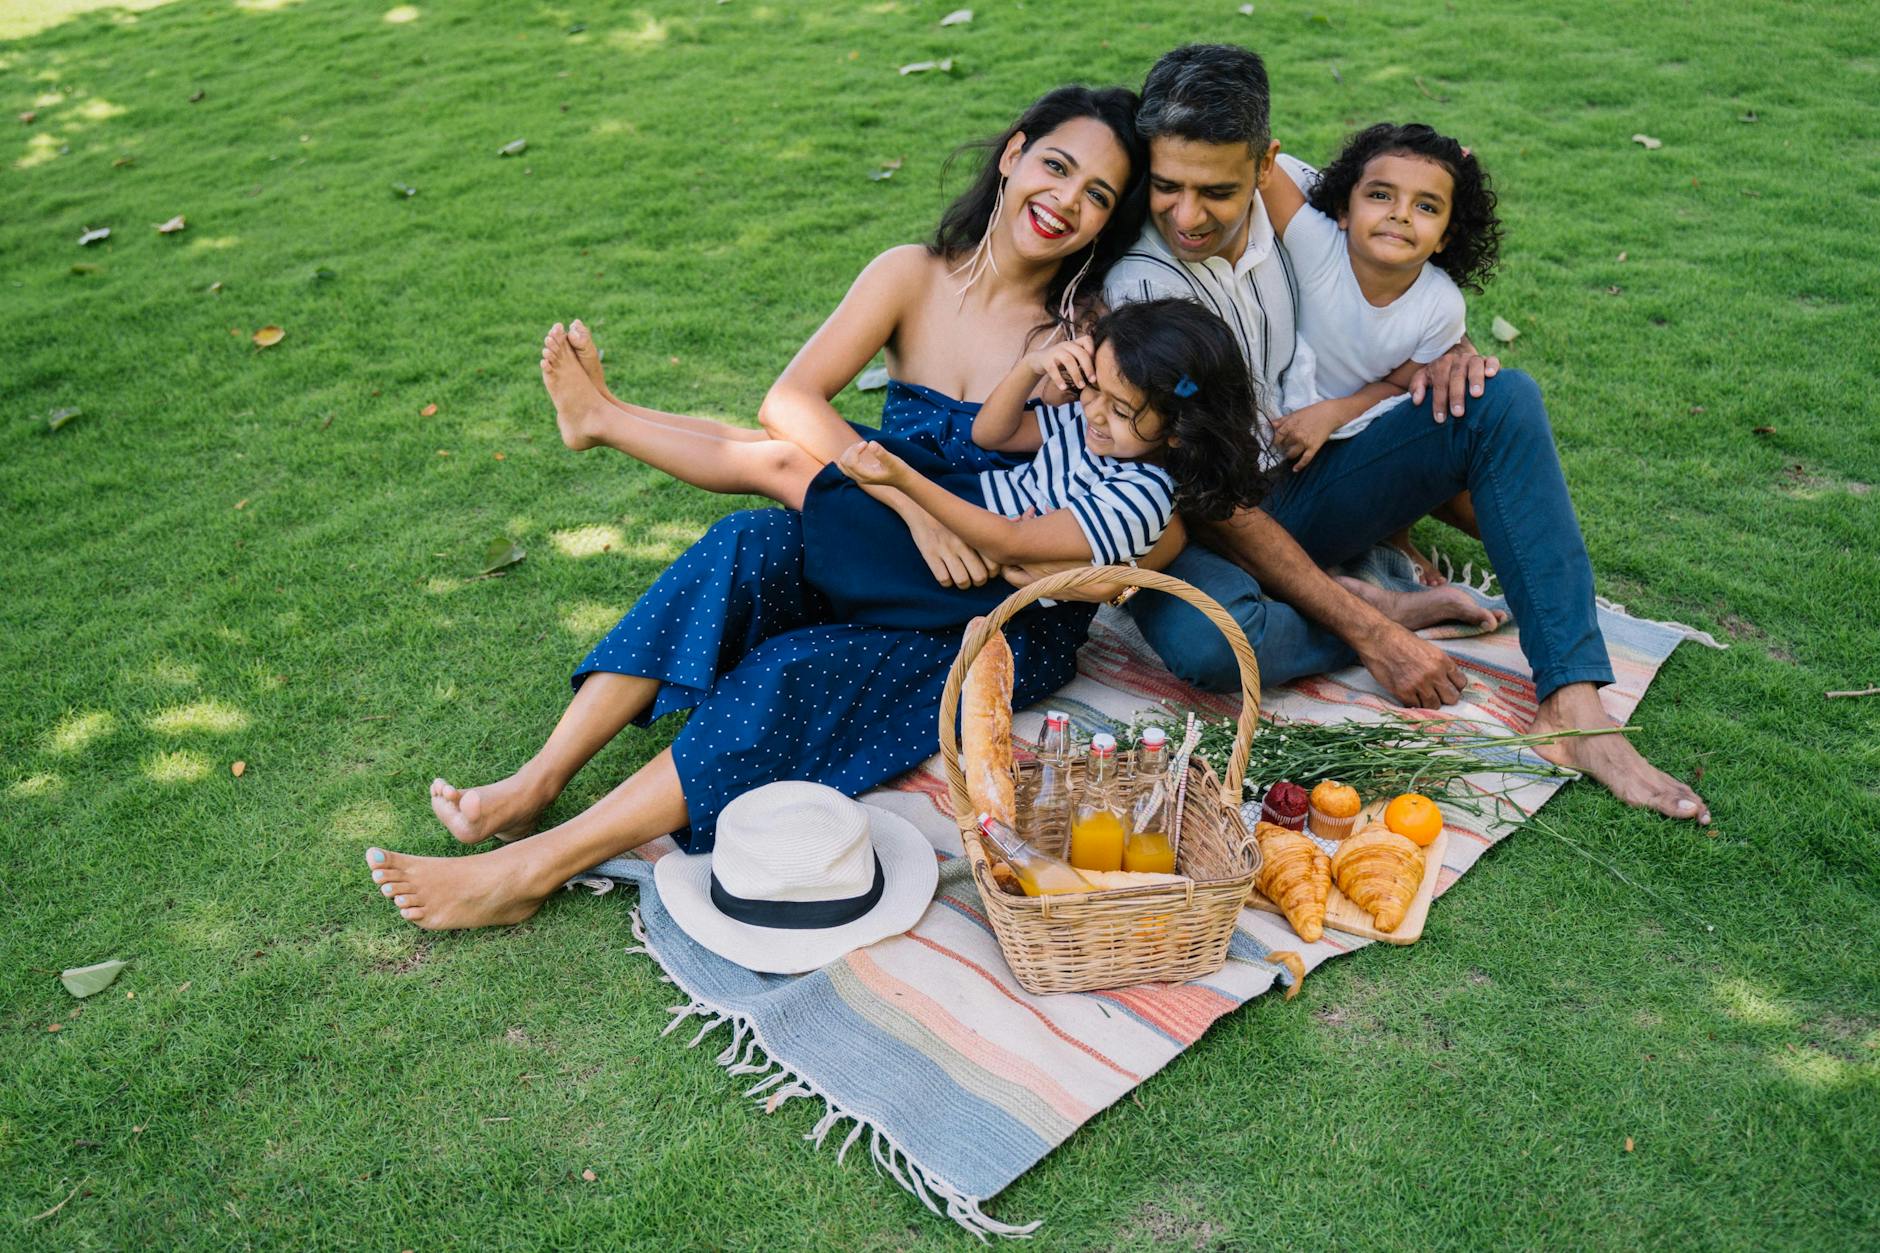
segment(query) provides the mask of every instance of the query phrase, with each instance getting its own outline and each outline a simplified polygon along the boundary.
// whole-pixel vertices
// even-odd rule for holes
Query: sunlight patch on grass
[[[229,627],[225,625],[219,625],[215,630],[215,634],[220,638],[228,642],[241,645],[247,645],[250,641],[246,633],[238,629]]]
[[[564,610],[559,621],[563,629],[575,637],[588,639],[600,637],[617,624],[624,615],[624,610],[614,606],[592,601],[580,601]]]
[[[1796,1014],[1771,997],[1755,989],[1746,980],[1732,979],[1717,985],[1716,994],[1726,1013],[1736,1020],[1760,1026],[1794,1027],[1798,1020]]]
[[[189,687],[197,685],[200,680],[199,669],[196,665],[175,660],[171,658],[160,658],[152,664],[144,675],[150,679],[168,686],[177,687]]]
[[[41,132],[31,136],[27,142],[25,153],[13,163],[13,168],[20,170],[30,169],[54,160],[60,155],[59,150],[63,142],[59,136],[49,132]]]
[[[213,768],[212,764],[204,754],[190,750],[180,750],[175,752],[163,753],[147,760],[143,767],[143,774],[154,782],[165,784],[185,783],[199,781],[207,777]]]
[[[229,249],[238,245],[241,241],[240,236],[227,235],[223,236],[208,236],[192,239],[188,247],[189,252],[220,251]]]
[[[446,576],[433,576],[425,583],[425,590],[430,594],[436,596],[451,595],[466,585],[463,579]]]
[[[40,93],[32,102],[35,109],[41,109],[53,107],[64,102],[66,98],[65,92],[55,90]]]
[[[1804,1086],[1814,1088],[1833,1088],[1842,1086],[1872,1068],[1850,1063],[1820,1050],[1807,1046],[1797,1047],[1792,1046],[1777,1050],[1772,1050],[1768,1056],[1770,1064],[1790,1080]]]
[[[383,842],[394,836],[399,828],[397,810],[387,800],[375,799],[345,805],[333,815],[330,824],[330,832],[335,838],[346,841]]]
[[[135,11],[149,10],[170,2],[170,0],[33,0],[25,4],[0,4],[0,39],[7,40],[25,38],[96,9],[111,8]]]
[[[8,794],[17,799],[25,799],[39,797],[51,798],[62,794],[66,786],[63,777],[56,773],[42,772],[18,780],[9,787]]]
[[[410,23],[420,19],[421,11],[417,5],[398,5],[382,14],[382,20],[387,23],[400,25]]]
[[[52,753],[67,755],[79,752],[95,741],[109,735],[115,730],[116,722],[114,715],[107,711],[93,711],[80,714],[69,714],[56,725],[49,738],[49,748]]]
[[[301,0],[234,0],[234,7],[245,12],[272,12],[284,10],[296,6]]]
[[[619,28],[608,33],[607,41],[610,45],[623,51],[642,52],[658,49],[666,44],[670,37],[670,27],[668,23],[647,15],[643,16],[641,24],[637,29]]]
[[[125,115],[128,109],[104,99],[100,98],[88,101],[76,111],[81,117],[94,122],[102,122]]]
[[[250,723],[249,715],[235,707],[213,699],[207,699],[184,706],[174,707],[151,716],[146,722],[148,729],[163,734],[182,734],[198,732],[222,734],[246,729]]]
[[[633,135],[639,133],[639,129],[634,122],[624,119],[613,119],[609,118],[598,123],[590,130],[590,135],[595,138],[603,138],[618,135]],[[598,319],[594,325],[599,326]]]
[[[625,546],[625,537],[619,527],[609,524],[591,524],[552,533],[550,538],[562,554],[573,559],[583,559],[600,555]]]

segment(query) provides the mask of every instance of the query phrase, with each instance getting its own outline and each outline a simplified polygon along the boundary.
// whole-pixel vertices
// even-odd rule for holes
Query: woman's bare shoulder
[[[863,278],[873,281],[892,282],[905,285],[924,285],[936,275],[945,273],[944,261],[923,244],[904,244],[886,250],[873,259],[863,272]]]

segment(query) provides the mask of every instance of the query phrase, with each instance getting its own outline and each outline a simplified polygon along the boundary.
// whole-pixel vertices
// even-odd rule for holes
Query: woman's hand
[[[1024,364],[1051,384],[1075,396],[1086,387],[1095,385],[1094,347],[1092,338],[1086,335],[1054,344],[1029,354],[1024,359]]]
[[[904,461],[874,441],[854,443],[845,449],[837,461],[838,468],[848,477],[859,483],[872,485],[897,486],[909,470]]]

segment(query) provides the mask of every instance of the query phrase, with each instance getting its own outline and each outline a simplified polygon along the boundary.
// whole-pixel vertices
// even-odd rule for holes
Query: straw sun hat
[[[752,971],[798,974],[814,970],[852,950],[911,928],[924,912],[937,887],[937,861],[932,846],[911,823],[883,809],[859,803],[822,784],[779,781],[734,798],[720,813],[714,850],[708,854],[669,853],[655,863],[655,882],[662,903],[686,934],[706,948]]]

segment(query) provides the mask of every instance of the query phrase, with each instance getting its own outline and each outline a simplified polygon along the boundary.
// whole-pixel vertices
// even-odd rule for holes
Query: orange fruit
[[[1416,793],[1399,794],[1389,802],[1384,812],[1384,823],[1392,831],[1404,836],[1417,845],[1428,847],[1443,831],[1444,819],[1438,807],[1429,797]]]

